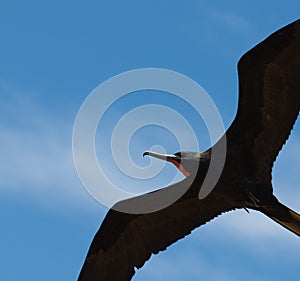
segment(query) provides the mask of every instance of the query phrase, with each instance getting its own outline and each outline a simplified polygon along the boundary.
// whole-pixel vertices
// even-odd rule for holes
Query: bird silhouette
[[[94,280],[123,281],[130,280],[137,269],[141,268],[151,255],[164,250],[173,243],[185,237],[193,230],[225,212],[241,208],[257,210],[300,237],[300,215],[290,209],[278,201],[273,192],[272,181],[272,167],[280,150],[288,138],[299,113],[300,107],[300,19],[275,32],[242,56],[238,63],[239,87],[239,99],[236,117],[224,136],[211,148],[204,152],[179,152],[172,155],[164,155],[149,151],[143,154],[154,157],[173,163],[186,177],[183,181],[153,192],[119,202],[109,210],[104,220],[92,242],[78,279],[90,281]],[[217,183],[212,191],[204,199],[199,199],[199,193],[211,161],[212,148],[217,148],[226,136],[227,150],[224,167]],[[139,214],[121,212],[119,207],[128,204],[133,206],[150,202],[154,198],[160,198],[178,190],[182,190],[189,186],[182,196],[173,203],[160,210]]]

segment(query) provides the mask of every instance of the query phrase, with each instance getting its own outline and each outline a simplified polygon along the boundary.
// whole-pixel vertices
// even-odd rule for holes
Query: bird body
[[[199,199],[199,194],[209,166],[211,161],[211,149],[201,153],[197,152],[182,152],[171,155],[161,155],[147,151],[145,155],[156,157],[173,163],[186,177],[183,181],[153,192],[119,202],[108,212],[99,230],[95,236],[89,250],[78,280],[96,280],[123,281],[130,280],[134,274],[136,269],[141,268],[151,255],[164,250],[171,244],[188,235],[191,231],[223,213],[237,209],[252,209],[263,213],[300,237],[300,215],[290,209],[278,201],[273,192],[272,181],[272,166],[278,154],[288,137],[299,114],[300,104],[300,20],[297,20],[272,34],[267,38],[245,54],[238,63],[239,83],[239,100],[236,118],[226,133],[214,147],[226,137],[227,151],[224,168],[214,189],[203,199]],[[181,190],[185,191],[182,196],[173,203],[160,210],[141,214],[129,213],[120,212],[120,206],[137,206],[141,204],[145,207],[152,200],[161,200],[165,197]]]

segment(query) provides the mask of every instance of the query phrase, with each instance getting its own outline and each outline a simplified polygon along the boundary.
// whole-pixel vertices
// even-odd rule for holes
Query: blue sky
[[[2,226],[0,237],[0,280],[75,280],[81,267],[91,240],[107,210],[93,199],[82,186],[77,176],[72,159],[72,130],[76,115],[83,101],[94,88],[107,79],[122,72],[138,68],[155,67],[170,69],[185,74],[199,83],[210,95],[220,111],[226,128],[230,125],[236,111],[237,99],[237,77],[236,64],[241,55],[272,32],[299,17],[300,5],[299,1],[214,1],[109,1],[27,1],[1,0],[0,5],[0,31],[1,36],[0,69],[0,184],[0,219]],[[253,212],[238,211],[224,215],[195,231],[188,237],[172,246],[166,251],[152,258],[135,276],[132,280],[241,280],[297,280],[300,254],[299,239],[264,216]],[[276,196],[284,203],[300,213],[298,178],[299,167],[300,123],[298,120],[291,137],[279,156],[273,172],[273,181]],[[132,157],[144,165],[146,160],[138,157],[143,150],[163,141],[165,132],[157,130],[154,138],[149,130],[139,131],[132,144],[138,143],[138,152],[131,148]],[[115,106],[110,113],[121,113],[131,108],[134,102],[134,97]],[[109,123],[100,124],[96,137],[105,142],[109,135],[105,129],[110,128]],[[158,189],[169,172],[174,172],[173,167],[166,167],[165,173],[150,187]],[[162,143],[171,154],[176,147],[176,143],[169,145]],[[205,148],[207,136],[199,134]],[[161,98],[160,102],[164,105],[167,99]],[[192,118],[187,109],[187,118]],[[176,102],[170,101],[174,107]]]

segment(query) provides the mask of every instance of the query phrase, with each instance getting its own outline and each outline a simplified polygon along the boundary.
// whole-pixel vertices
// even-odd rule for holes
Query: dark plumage
[[[106,216],[91,245],[78,280],[98,280],[121,281],[130,280],[135,272],[135,268],[141,268],[151,255],[163,250],[173,243],[189,234],[192,230],[204,224],[222,213],[239,208],[250,208],[261,212],[296,234],[300,237],[300,216],[279,202],[273,194],[271,179],[272,166],[278,154],[288,137],[298,116],[300,107],[300,19],[274,33],[245,54],[238,63],[239,83],[239,99],[238,110],[235,120],[226,133],[227,143],[227,153],[224,169],[220,178],[213,191],[205,199],[199,200],[198,195],[210,161],[211,150],[201,153],[182,153],[166,160],[175,164],[179,168],[180,162],[185,169],[187,177],[181,182],[155,192],[117,203],[117,205],[128,204],[144,204],[145,200],[151,200],[153,194],[166,194],[182,188],[186,182],[190,181],[191,185],[185,194],[173,204],[161,210],[145,214],[127,214],[111,209]],[[194,163],[200,163],[194,181],[187,174],[191,172],[188,168]],[[151,156],[158,157],[157,155],[147,152]]]

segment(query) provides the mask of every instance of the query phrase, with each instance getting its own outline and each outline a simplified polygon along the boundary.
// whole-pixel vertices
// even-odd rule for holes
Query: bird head
[[[182,173],[184,176],[188,177],[193,174],[196,174],[197,172],[201,157],[201,154],[197,152],[178,152],[174,154],[162,154],[150,151],[144,151],[143,156],[147,155],[153,157],[173,163]]]

